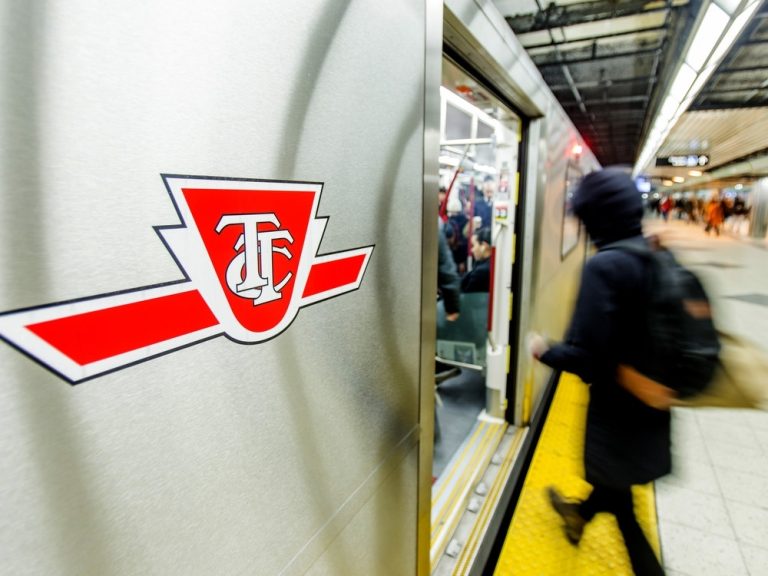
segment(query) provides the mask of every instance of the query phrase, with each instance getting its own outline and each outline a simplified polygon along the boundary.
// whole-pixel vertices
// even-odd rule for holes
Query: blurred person
[[[686,215],[686,219],[689,224],[696,221],[695,209],[694,200],[692,197],[688,196],[684,200],[684,211]]]
[[[639,244],[647,242],[641,235],[642,201],[630,176],[618,170],[606,169],[586,175],[578,186],[573,201],[574,213],[581,219],[598,251],[584,266],[579,294],[565,342],[550,345],[539,334],[529,337],[529,350],[534,357],[551,367],[578,375],[589,387],[584,458],[586,480],[593,488],[586,501],[567,500],[554,486],[547,489],[550,502],[563,521],[565,534],[572,545],[578,545],[586,525],[600,512],[609,512],[615,516],[624,539],[634,573],[641,576],[665,574],[634,515],[631,486],[651,482],[669,473],[671,469],[670,431],[670,414],[668,408],[674,400],[673,391],[661,386],[660,397],[654,399],[655,409],[638,399],[617,382],[617,371],[620,364],[632,366],[641,365],[643,356],[647,356],[644,333],[643,300],[649,272],[648,264],[640,255],[624,250],[605,250],[611,243],[628,239]]]
[[[482,196],[478,195],[475,200],[474,212],[474,216],[480,218],[480,227],[490,228],[492,221],[493,201],[496,185],[493,175],[487,174],[484,179],[482,189]]]
[[[438,195],[439,203],[439,216],[442,223],[447,222],[448,218],[447,209],[447,191],[445,186],[440,186]]]
[[[460,289],[461,279],[457,273],[455,264],[443,230],[444,224],[441,220],[438,224],[438,294],[443,299],[447,321],[453,321],[458,320],[460,308]]]
[[[671,198],[666,194],[661,200],[659,205],[659,209],[662,217],[665,222],[668,222],[669,214],[672,208],[672,202]]]
[[[447,204],[448,219],[445,226],[445,233],[451,253],[459,275],[463,275],[466,270],[466,266],[469,252],[468,247],[467,230],[469,227],[469,219],[464,213],[462,203],[457,194],[452,193],[449,198]]]
[[[733,202],[733,211],[735,215],[739,216],[743,216],[745,212],[746,204],[743,196],[740,194],[736,196]]]
[[[652,215],[660,216],[661,212],[660,211],[660,199],[655,197],[654,197],[649,201],[649,205],[650,209]]]
[[[490,266],[491,246],[491,234],[489,228],[481,228],[474,232],[471,238],[471,250],[473,258],[473,268],[461,279],[461,292],[465,293],[478,292],[490,292],[490,278],[491,270]]]
[[[720,228],[723,224],[724,218],[723,206],[717,194],[713,194],[706,206],[706,221],[705,232],[709,235],[710,230],[714,229],[716,236],[720,236]]]
[[[676,212],[676,216],[678,220],[682,220],[685,213],[684,199],[681,197],[674,201],[674,208]]]
[[[440,219],[438,225],[438,295],[443,301],[446,320],[453,323],[460,317],[460,287],[461,279],[457,273],[455,264],[443,229],[445,225]],[[435,375],[444,377],[457,374],[461,371],[436,359],[435,364]]]

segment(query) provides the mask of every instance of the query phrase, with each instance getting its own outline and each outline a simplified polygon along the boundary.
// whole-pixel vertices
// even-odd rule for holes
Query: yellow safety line
[[[561,519],[550,507],[545,491],[548,485],[556,485],[566,497],[585,498],[591,488],[584,480],[583,459],[584,435],[588,397],[588,388],[573,375],[564,375],[559,384],[521,492],[495,572],[495,576],[507,576],[513,574],[535,574],[539,576],[560,576],[566,574],[598,576],[631,576],[632,572],[622,537],[613,515],[600,513],[588,525],[578,547],[572,546],[564,537]],[[660,551],[652,485],[633,488],[636,516],[657,555]]]
[[[475,429],[469,440],[465,444],[459,456],[454,460],[454,464],[445,479],[441,479],[440,487],[437,494],[432,497],[433,505],[436,505],[442,497],[447,487],[451,485],[451,481],[453,477],[461,467],[461,465],[467,453],[474,444],[478,436],[483,429],[488,426],[488,422],[484,421],[480,421],[479,425]]]
[[[450,497],[446,500],[446,504],[442,507],[432,527],[433,543],[435,533],[440,531],[441,525],[448,511],[452,510],[455,500],[457,491],[462,491],[466,485],[469,478],[476,470],[479,460],[482,460],[482,455],[489,441],[493,436],[493,425],[483,421],[484,427],[487,427],[487,432],[483,436],[478,447],[472,454],[468,465],[464,467],[458,480],[454,485],[450,493]],[[455,469],[460,468],[457,465]]]
[[[434,570],[438,563],[450,539],[445,538],[443,543],[437,550],[434,547],[435,542],[440,540],[443,534],[447,534],[449,536],[455,532],[457,526],[463,515],[463,508],[460,513],[455,513],[451,522],[444,525],[439,537],[432,540],[430,553],[431,559],[431,569]],[[473,456],[473,461],[467,470],[470,476],[474,473],[478,472],[480,463],[483,459],[489,441],[498,439],[494,444],[494,449],[500,442],[506,429],[506,425],[499,425],[498,429],[484,438],[482,448]],[[462,477],[461,485],[463,493],[468,494],[467,490],[473,489],[469,484],[469,478],[466,478],[467,474]],[[447,509],[456,512],[457,500],[452,501],[453,506],[446,508]],[[492,458],[493,453],[489,454]],[[463,503],[459,503],[463,507]]]
[[[515,456],[524,436],[524,430],[519,428],[516,432],[509,449],[502,463],[492,486],[488,493],[471,532],[463,548],[452,573],[456,576],[465,574],[469,568],[469,562],[475,555],[482,536],[487,529],[490,515],[498,502],[499,494],[506,484],[510,469],[515,461]]]
[[[519,196],[520,178],[520,174],[519,169],[515,174],[515,181],[514,202],[515,206],[517,206],[519,202]]]

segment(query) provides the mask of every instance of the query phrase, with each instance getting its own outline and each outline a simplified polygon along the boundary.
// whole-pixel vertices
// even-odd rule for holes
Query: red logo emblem
[[[186,276],[184,280],[0,314],[0,337],[73,384],[224,334],[236,342],[257,343],[277,336],[292,323],[301,307],[358,289],[374,246],[318,256],[318,250],[328,218],[316,216],[322,185],[311,183],[162,175],[182,223],[156,229]]]

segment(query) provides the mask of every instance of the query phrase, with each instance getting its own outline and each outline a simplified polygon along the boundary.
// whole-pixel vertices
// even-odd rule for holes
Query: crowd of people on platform
[[[675,198],[667,194],[651,199],[648,204],[648,209],[666,222],[671,218],[687,221],[692,224],[702,224],[707,234],[714,232],[718,237],[725,222],[730,219],[741,220],[748,218],[751,207],[747,205],[743,196],[722,196],[714,192],[709,200],[691,195]]]

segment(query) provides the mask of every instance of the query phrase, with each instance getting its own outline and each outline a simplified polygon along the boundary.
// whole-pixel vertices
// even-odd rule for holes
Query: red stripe
[[[303,295],[304,298],[357,282],[360,272],[365,260],[365,254],[361,254],[355,256],[343,258],[315,264],[312,266]]]
[[[184,292],[47,321],[26,326],[29,330],[78,364],[84,365],[154,344],[219,324],[197,289]]]

